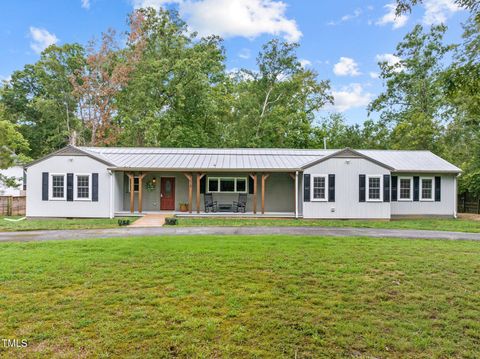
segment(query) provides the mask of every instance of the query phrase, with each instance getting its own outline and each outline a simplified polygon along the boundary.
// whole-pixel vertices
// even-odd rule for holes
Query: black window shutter
[[[335,174],[329,174],[328,177],[328,201],[331,202],[335,202]]]
[[[73,173],[67,173],[67,201],[73,201],[74,182],[74,177]]]
[[[250,175],[248,178],[248,188],[249,194],[253,194],[254,192],[254,181],[252,177]]]
[[[391,201],[397,201],[397,193],[398,181],[398,177],[396,176],[391,176]]]
[[[383,201],[386,202],[390,202],[390,175],[386,174],[383,177]]]
[[[304,202],[310,202],[310,190],[311,192],[310,185],[310,174],[304,174]]]
[[[413,193],[413,201],[419,201],[419,178],[418,176],[414,176],[413,179],[413,186],[414,184]]]
[[[365,202],[366,198],[366,175],[364,174],[360,174],[359,177],[359,202]]]
[[[48,200],[49,184],[48,185],[49,179],[49,173],[47,172],[43,172],[42,175],[42,199],[43,201],[47,201]]]
[[[204,175],[200,180],[200,193],[203,194],[206,192],[206,175]]]
[[[440,200],[441,202],[441,177],[439,176],[435,176],[435,201],[439,202]]]
[[[92,201],[98,202],[98,173],[92,173]]]

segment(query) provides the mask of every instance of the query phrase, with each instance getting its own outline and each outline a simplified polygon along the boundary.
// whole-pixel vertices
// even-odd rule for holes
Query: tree
[[[398,44],[395,55],[400,59],[397,63],[380,62],[381,78],[385,80],[386,90],[375,99],[369,106],[369,111],[375,111],[380,112],[380,119],[392,129],[391,139],[393,148],[412,149],[428,149],[436,152],[440,152],[439,140],[442,135],[443,124],[448,118],[442,75],[444,68],[442,61],[447,53],[453,50],[454,46],[442,44],[443,36],[446,30],[445,25],[433,26],[428,33],[424,33],[422,26],[418,25]]]
[[[480,2],[477,0],[454,0],[455,4],[468,10],[475,16],[478,22],[480,19]],[[397,4],[396,11],[397,15],[407,12],[411,12],[413,7],[422,3],[423,3],[423,0],[397,0]]]
[[[329,93],[330,86],[328,81],[319,81],[317,73],[312,70],[302,67],[296,55],[297,44],[281,42],[277,39],[273,39],[263,46],[262,50],[257,58],[258,71],[240,70],[234,78],[235,83],[234,94],[235,101],[233,110],[234,124],[231,129],[234,134],[231,145],[235,146],[258,147],[293,147],[304,148],[309,146],[312,124],[316,112],[322,108],[326,103],[331,103],[333,99]]]

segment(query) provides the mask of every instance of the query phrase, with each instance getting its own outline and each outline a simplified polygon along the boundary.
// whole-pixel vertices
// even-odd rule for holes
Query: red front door
[[[175,210],[175,177],[161,177],[161,186],[160,197],[161,195],[160,204],[160,210]]]

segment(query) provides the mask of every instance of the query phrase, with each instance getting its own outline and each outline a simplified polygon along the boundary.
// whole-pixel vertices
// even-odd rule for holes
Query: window
[[[67,197],[64,196],[66,195],[65,186],[65,174],[52,174],[51,177],[51,197],[52,199],[63,200]]]
[[[382,180],[381,176],[368,176],[368,200],[371,201],[382,201],[381,184]]]
[[[75,192],[76,196],[75,199],[80,200],[87,200],[91,199],[90,190],[90,175],[88,174],[76,174],[75,177]]]
[[[433,200],[433,178],[421,178],[420,182],[420,186],[421,200]]]
[[[207,192],[226,193],[247,193],[247,178],[243,177],[238,178],[232,177],[209,177],[207,183]]]
[[[400,177],[399,180],[399,192],[398,199],[401,200],[412,200],[412,178],[410,177]]]
[[[311,199],[313,201],[326,201],[327,199],[327,176],[325,175],[312,175],[311,180],[311,188],[312,192]]]
[[[134,177],[134,192],[138,192],[139,190],[139,177]],[[128,180],[129,192],[131,192],[131,187],[130,189],[131,184],[129,183],[131,183],[129,177]]]

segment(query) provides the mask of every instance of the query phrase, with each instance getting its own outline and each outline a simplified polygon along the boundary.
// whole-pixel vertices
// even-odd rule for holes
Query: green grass
[[[309,226],[332,227],[351,227],[374,228],[407,229],[435,230],[469,232],[480,232],[480,221],[465,219],[442,219],[438,218],[412,219],[401,219],[389,221],[383,220],[331,220],[289,219],[277,219],[259,218],[255,219],[243,218],[212,218],[179,218],[179,225],[182,226]]]
[[[118,219],[130,219],[132,223],[137,219],[133,217],[127,218],[101,219],[30,219],[26,219],[21,221],[15,222],[4,220],[4,218],[21,218],[19,217],[0,217],[0,232],[11,231],[20,231],[43,230],[53,230],[76,229],[88,229],[111,228],[118,227]]]
[[[159,358],[182,357],[226,358],[389,357],[393,358],[478,357],[480,338],[480,242],[384,239],[271,236],[233,236],[213,237],[183,237],[137,238],[0,244],[0,338],[27,339],[27,349],[7,349],[0,346],[0,357],[88,357],[111,358],[122,357]]]

